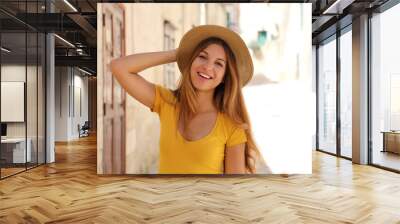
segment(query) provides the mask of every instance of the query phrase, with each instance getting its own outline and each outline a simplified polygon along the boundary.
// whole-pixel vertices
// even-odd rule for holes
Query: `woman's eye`
[[[207,58],[203,55],[199,55],[200,58],[204,59]]]
[[[220,63],[216,63],[219,67],[223,67],[224,66]]]

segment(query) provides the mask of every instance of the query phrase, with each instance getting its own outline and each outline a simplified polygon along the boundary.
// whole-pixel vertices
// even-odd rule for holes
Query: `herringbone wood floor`
[[[237,177],[187,177],[105,176],[96,176],[96,139],[92,137],[67,144],[56,144],[56,163],[40,167],[4,180],[0,181],[0,223],[173,223],[374,223],[400,223],[400,175],[368,166],[351,165],[351,162],[318,152],[313,152],[313,175]]]

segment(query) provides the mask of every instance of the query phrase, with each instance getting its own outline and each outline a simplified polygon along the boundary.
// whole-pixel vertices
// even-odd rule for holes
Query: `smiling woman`
[[[204,25],[192,29],[184,35],[177,50],[158,52],[134,54],[116,59],[111,62],[111,71],[124,89],[133,97],[159,115],[161,127],[160,132],[160,156],[159,173],[168,174],[219,174],[223,173],[232,174],[255,173],[255,160],[259,153],[251,133],[250,124],[242,94],[241,89],[250,79],[253,73],[253,64],[247,48],[245,44],[238,34],[224,27],[212,25]],[[149,82],[137,74],[150,67],[176,61],[182,74],[177,90],[171,90]]]
[[[226,67],[226,60],[225,51],[222,44],[215,44],[217,43],[210,44],[203,50],[200,52],[193,62],[191,68],[191,78],[194,86],[199,90],[212,90],[217,87],[222,80],[224,76]]]

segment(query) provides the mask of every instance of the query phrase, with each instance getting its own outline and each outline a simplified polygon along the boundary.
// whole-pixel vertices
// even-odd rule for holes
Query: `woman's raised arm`
[[[144,53],[140,53],[126,56],[112,60],[110,64],[111,68],[111,72],[118,81],[123,88],[133,97],[140,102],[150,108],[153,106],[155,99],[155,87],[153,83],[149,82],[139,75],[138,73],[148,68],[159,65],[169,63],[176,61],[176,50],[170,50],[172,51],[167,51]]]

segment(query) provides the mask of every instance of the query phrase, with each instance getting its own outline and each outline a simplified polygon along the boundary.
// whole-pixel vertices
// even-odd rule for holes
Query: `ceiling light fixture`
[[[56,37],[68,45],[74,48],[75,48],[75,45],[74,45],[65,39],[60,36],[56,34],[54,34]]]
[[[1,47],[1,50],[7,53],[10,53],[12,51],[4,47]]]
[[[356,0],[337,0],[325,10],[324,11],[322,14],[342,14],[344,9],[354,2]]]
[[[82,69],[78,67],[77,66],[78,70],[79,70],[84,73],[90,75],[88,76],[92,76],[92,74],[87,71]]]
[[[69,2],[67,1],[69,0],[64,0],[64,1],[73,11],[78,12],[78,10]]]

